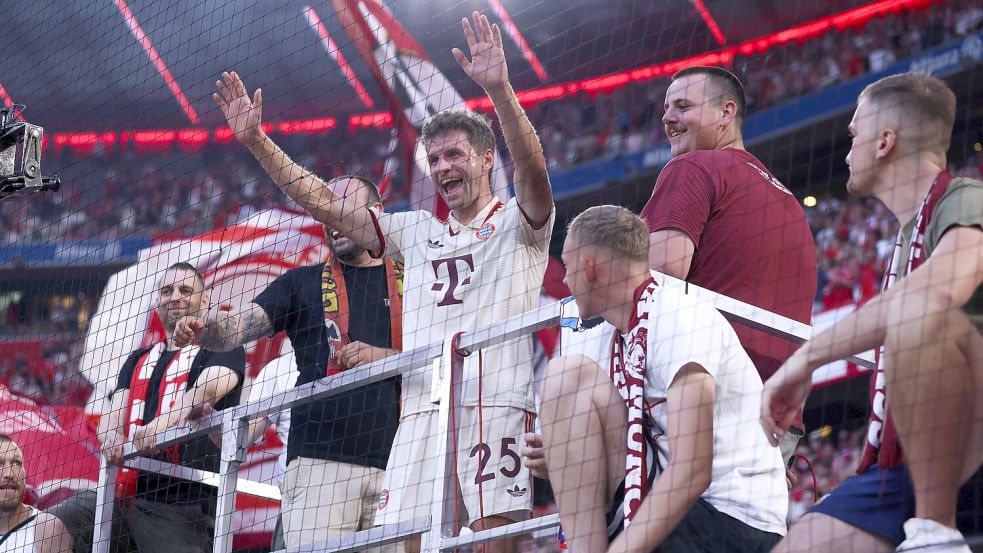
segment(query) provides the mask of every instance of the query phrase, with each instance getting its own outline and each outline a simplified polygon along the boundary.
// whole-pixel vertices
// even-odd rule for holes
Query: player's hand
[[[177,420],[176,427],[184,427],[198,421],[204,417],[209,415],[215,412],[212,402],[205,402],[200,404],[187,407],[182,409]]]
[[[260,142],[263,137],[261,126],[262,116],[262,96],[261,89],[257,89],[251,99],[239,75],[235,72],[223,72],[222,79],[216,81],[218,92],[213,93],[213,97],[225,116],[231,129],[238,140],[248,147]]]
[[[521,448],[521,455],[523,459],[523,463],[530,471],[533,476],[544,479],[548,479],[548,472],[543,444],[542,436],[534,433],[526,433],[524,436],[525,445]]]
[[[806,356],[801,348],[779,368],[780,369],[765,382],[761,405],[761,415],[760,422],[771,446],[777,446],[780,437],[784,436],[795,419],[796,415],[803,407],[811,389],[811,381],[812,373],[806,361]]]
[[[476,11],[472,15],[474,26],[465,18],[462,19],[462,25],[471,55],[471,61],[459,48],[453,48],[451,52],[466,74],[487,92],[500,88],[508,83],[508,72],[500,29],[497,24],[491,26],[487,17]]]
[[[115,431],[111,431],[106,434],[101,447],[102,454],[110,464],[121,465],[123,461],[123,444],[125,440],[121,432]]]
[[[338,349],[336,355],[336,359],[343,368],[348,369],[370,363],[389,356],[393,354],[393,350],[390,350],[369,345],[362,342],[352,342]]]
[[[177,347],[182,348],[192,344],[199,344],[202,337],[204,335],[206,323],[204,319],[192,316],[184,316],[177,320],[173,337],[174,343]]]
[[[791,491],[798,481],[798,476],[796,472],[793,468],[786,468],[786,482],[788,491]]]

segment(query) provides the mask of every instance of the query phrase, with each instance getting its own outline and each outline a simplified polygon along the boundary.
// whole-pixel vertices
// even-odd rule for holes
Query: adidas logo
[[[439,240],[435,241],[429,239],[427,240],[428,244],[427,243],[428,247],[435,249],[442,248],[444,244],[441,244]]]
[[[517,484],[511,488],[507,488],[506,491],[510,496],[515,497],[520,497],[525,495],[527,491],[527,488],[520,488]]]

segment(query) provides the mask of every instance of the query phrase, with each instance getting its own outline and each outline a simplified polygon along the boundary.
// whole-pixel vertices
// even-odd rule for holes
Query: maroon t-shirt
[[[651,232],[675,228],[690,236],[696,248],[686,281],[804,323],[809,323],[817,286],[816,246],[803,211],[795,197],[751,154],[743,150],[724,149],[689,152],[673,158],[660,173],[651,198],[641,213]],[[763,380],[771,376],[797,348],[795,344],[740,324],[732,324]]]

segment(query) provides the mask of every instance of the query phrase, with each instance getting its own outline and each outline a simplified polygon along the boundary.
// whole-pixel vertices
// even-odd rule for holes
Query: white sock
[[[959,530],[930,519],[912,518],[903,523],[906,539],[897,549],[897,551],[916,551],[928,553],[971,553],[970,549],[965,543],[965,538]]]

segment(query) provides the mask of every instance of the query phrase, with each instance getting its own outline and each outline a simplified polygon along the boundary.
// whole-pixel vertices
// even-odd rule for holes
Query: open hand
[[[257,89],[251,99],[239,75],[235,72],[223,72],[222,79],[216,81],[218,92],[213,93],[213,97],[225,116],[237,139],[249,148],[263,139],[261,126],[262,118],[262,96],[261,89]]]
[[[453,48],[451,52],[467,75],[487,92],[502,87],[508,83],[508,72],[500,29],[497,24],[491,25],[487,17],[476,11],[472,15],[474,29],[466,17],[462,19],[462,25],[471,56],[471,61],[459,48]]]

